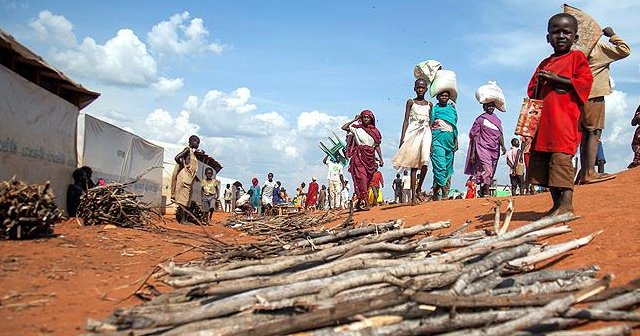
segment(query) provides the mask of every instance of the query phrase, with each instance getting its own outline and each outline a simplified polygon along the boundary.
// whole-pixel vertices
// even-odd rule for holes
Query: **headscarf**
[[[363,110],[360,114],[361,118],[366,116],[370,118],[372,123],[365,127],[362,123],[351,125],[356,128],[361,128],[374,139],[375,144],[380,144],[381,142],[381,133],[376,127],[375,117],[372,111],[368,110]]]
[[[254,177],[252,180],[252,185],[256,187],[258,186],[258,182],[259,182],[257,178]]]

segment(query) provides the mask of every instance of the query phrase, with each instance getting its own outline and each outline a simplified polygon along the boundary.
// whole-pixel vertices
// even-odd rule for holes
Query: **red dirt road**
[[[157,233],[106,226],[98,227],[80,227],[74,219],[56,226],[56,238],[28,241],[1,241],[0,247],[0,335],[75,335],[83,332],[87,318],[104,319],[117,307],[139,304],[140,300],[133,296],[119,303],[136,290],[157,264],[172,259],[178,262],[198,258],[201,254],[191,247],[206,244],[207,238],[201,227],[179,225],[173,222],[166,223],[169,231]],[[580,219],[569,224],[574,231],[551,241],[582,237],[597,231],[604,230],[593,242],[556,263],[553,267],[564,268],[596,264],[601,267],[601,274],[615,273],[615,284],[622,284],[640,276],[640,169],[620,173],[617,179],[598,184],[577,187],[574,200],[575,210]],[[411,206],[379,208],[353,216],[356,222],[380,222],[385,220],[403,218],[407,225],[451,219],[453,229],[469,219],[475,225],[491,225],[493,218],[493,202],[486,199],[448,201]],[[550,196],[546,193],[534,196],[515,198],[514,227],[539,218],[551,205]],[[204,228],[209,235],[228,242],[238,242],[252,239],[218,223]],[[218,214],[214,220],[221,222],[225,220],[225,214]],[[159,286],[160,291],[170,290]]]

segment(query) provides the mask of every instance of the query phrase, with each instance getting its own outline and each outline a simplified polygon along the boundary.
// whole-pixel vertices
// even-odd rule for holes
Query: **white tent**
[[[130,186],[133,192],[143,195],[142,201],[155,206],[161,206],[162,186],[162,166],[164,155],[164,149],[136,135],[89,115],[81,114],[78,119],[78,166],[88,166],[92,168],[94,181],[103,177],[107,183],[112,182],[126,183],[134,180],[141,176],[139,180]]]
[[[60,208],[65,209],[67,187],[72,181],[71,175],[77,164],[76,151],[76,125],[78,112],[99,97],[99,93],[88,90],[76,83],[48,64],[37,55],[14,39],[10,34],[0,30],[0,97],[0,180],[9,180],[13,178],[32,184],[40,184],[50,181],[52,189],[57,197],[56,202]]]

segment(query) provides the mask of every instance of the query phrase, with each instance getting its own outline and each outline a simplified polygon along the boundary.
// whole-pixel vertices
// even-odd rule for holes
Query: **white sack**
[[[435,77],[433,81],[430,86],[430,93],[433,98],[438,94],[447,90],[450,94],[450,99],[455,102],[457,99],[458,92],[457,94],[456,75],[454,71],[448,70],[440,70],[436,72]]]
[[[495,81],[489,81],[488,84],[483,85],[478,88],[475,94],[477,100],[482,104],[493,102],[498,110],[502,112],[506,112],[506,102],[504,94],[502,90],[497,85]]]
[[[418,63],[414,68],[414,77],[417,79],[425,79],[428,84],[432,82],[438,70],[442,69],[441,63],[435,60],[428,60]]]

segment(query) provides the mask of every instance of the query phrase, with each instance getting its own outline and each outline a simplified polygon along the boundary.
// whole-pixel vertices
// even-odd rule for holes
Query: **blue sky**
[[[500,115],[509,141],[527,82],[538,63],[552,51],[545,40],[547,18],[561,9],[562,1],[461,1],[457,2],[415,1],[392,2],[372,1],[248,1],[242,2],[158,1],[20,1],[0,0],[0,27],[87,88],[103,93],[101,97],[84,111],[149,139],[181,144],[194,132],[203,137],[202,147],[226,166],[221,175],[247,182],[255,175],[262,181],[270,170],[290,190],[315,174],[322,182],[327,174],[317,144],[333,131],[340,134],[338,126],[364,108],[375,112],[383,137],[383,154],[388,164],[397,149],[406,99],[413,97],[413,65],[432,58],[457,73],[459,97],[458,106],[461,149],[456,158],[453,186],[461,188],[466,179],[462,171],[470,125],[482,109],[473,96],[477,87],[493,79],[506,93],[508,112]],[[593,15],[603,27],[609,25],[631,45],[633,55],[611,66],[616,91],[607,99],[607,120],[604,138],[609,172],[623,169],[631,158],[629,146],[633,130],[628,123],[639,101],[640,37],[636,24],[640,6],[636,0],[617,1],[578,1],[571,4]],[[382,169],[388,184],[384,193],[390,197],[394,168],[387,165]],[[496,177],[503,184],[509,180],[503,161]],[[431,188],[430,173],[424,188]]]

